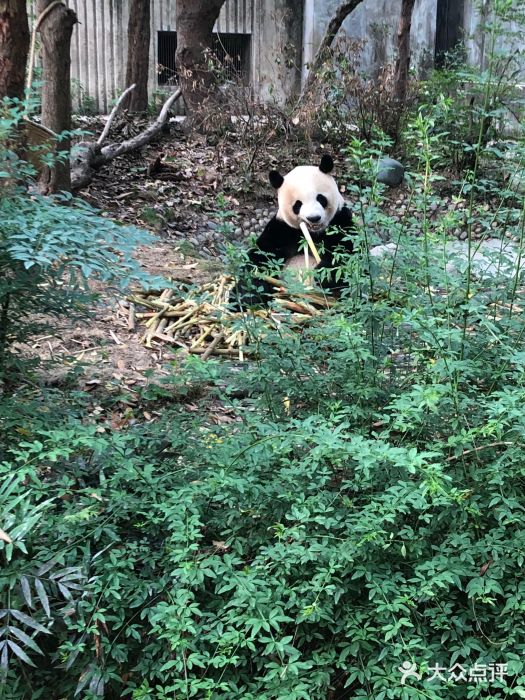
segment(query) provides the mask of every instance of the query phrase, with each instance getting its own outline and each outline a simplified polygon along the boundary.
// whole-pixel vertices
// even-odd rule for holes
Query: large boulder
[[[404,177],[404,167],[399,161],[389,158],[382,158],[379,163],[377,177],[377,181],[388,186],[393,187],[399,186],[402,182]]]

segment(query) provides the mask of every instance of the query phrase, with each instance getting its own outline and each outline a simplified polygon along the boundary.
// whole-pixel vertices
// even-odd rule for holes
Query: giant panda
[[[252,277],[254,273],[277,263],[281,269],[288,267],[296,268],[305,267],[304,237],[300,228],[301,221],[306,224],[321,257],[318,265],[311,256],[309,261],[312,268],[328,268],[332,270],[317,281],[329,292],[335,292],[338,288],[334,269],[334,254],[336,250],[348,253],[353,253],[353,246],[348,234],[354,234],[351,211],[347,206],[332,175],[334,164],[331,156],[323,155],[318,166],[297,166],[284,176],[274,169],[269,174],[270,183],[277,190],[278,202],[278,211],[268,223],[252,249],[248,251],[249,266],[242,273],[236,289],[238,301],[242,307],[267,303],[270,299],[273,288],[268,282]]]

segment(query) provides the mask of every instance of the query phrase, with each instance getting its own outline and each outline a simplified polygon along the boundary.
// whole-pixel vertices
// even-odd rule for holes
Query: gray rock
[[[510,277],[514,276],[518,258],[518,247],[509,241],[492,238],[473,244],[471,248],[471,269],[476,278],[481,279],[491,278],[499,276]],[[465,271],[468,265],[468,241],[452,241],[447,246],[446,252],[448,260],[446,265],[448,273],[461,273]]]
[[[213,231],[217,230],[218,226],[217,223],[216,223],[212,221],[208,221],[207,223],[207,227],[211,230]]]
[[[369,252],[370,256],[380,258],[384,257],[386,255],[395,255],[397,248],[397,243],[391,242],[383,245],[378,245],[371,248]]]
[[[471,270],[474,277],[479,280],[488,280],[498,277],[512,278],[516,273],[516,267],[518,262],[519,250],[515,242],[493,238],[480,241],[473,242],[471,246]],[[468,253],[469,245],[467,240],[452,240],[446,244],[445,252],[447,273],[454,275],[464,274],[468,266]],[[383,259],[394,256],[397,250],[397,243],[391,242],[383,245],[378,245],[370,249],[369,253],[378,263]],[[442,266],[443,248],[440,243],[430,248],[430,254],[438,266]],[[402,255],[407,252],[401,244],[398,255]],[[521,271],[525,273],[525,259],[521,264]]]
[[[234,236],[237,237],[241,237],[243,234],[243,229],[240,227],[239,227],[234,230]]]
[[[377,177],[377,181],[388,186],[393,187],[400,185],[404,177],[404,167],[399,161],[389,158],[383,158],[379,163]]]

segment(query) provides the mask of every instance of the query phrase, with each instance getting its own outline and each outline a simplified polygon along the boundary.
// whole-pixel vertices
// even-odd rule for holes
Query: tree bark
[[[301,94],[301,102],[305,97],[310,91],[315,81],[316,76],[324,61],[329,50],[343,23],[346,18],[363,0],[348,0],[340,4],[330,21],[324,36],[309,69],[308,75]]]
[[[402,104],[406,100],[410,59],[410,36],[412,16],[415,0],[402,0],[402,5],[397,34],[397,46],[398,50],[394,78],[394,96],[398,103]]]
[[[29,31],[26,4],[26,0],[0,0],[0,100],[4,97],[17,98],[22,99],[24,95],[26,63],[29,47]]]
[[[75,12],[61,4],[54,7],[43,20],[40,27],[42,46],[43,85],[42,96],[42,124],[57,134],[71,130],[70,47],[73,28],[77,20]],[[41,188],[47,194],[63,190],[69,191],[71,187],[69,158],[55,163],[53,167],[43,174],[41,181]],[[67,137],[60,140],[58,151],[69,151],[71,140]],[[37,9],[40,15],[54,0],[38,0]]]
[[[209,95],[213,88],[213,76],[206,66],[205,50],[211,48],[213,27],[218,17],[225,0],[177,0],[176,9],[177,42],[176,59],[176,65],[180,85],[187,109],[190,114],[196,110]]]
[[[136,84],[135,90],[131,92],[123,106],[133,112],[145,112],[148,107],[148,93],[147,89],[148,81],[150,36],[150,0],[131,0],[128,28],[128,46],[126,76],[126,85]]]

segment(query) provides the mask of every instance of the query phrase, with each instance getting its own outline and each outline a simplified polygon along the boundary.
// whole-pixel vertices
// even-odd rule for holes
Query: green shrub
[[[447,138],[441,141],[439,153],[443,159],[442,163],[447,169],[451,167],[461,174],[483,165],[494,171],[494,166],[501,171],[502,155],[499,144],[491,141],[502,141],[519,132],[523,113],[523,97],[519,84],[524,76],[525,64],[521,47],[525,16],[521,3],[516,0],[496,0],[492,5],[479,8],[479,23],[475,31],[483,34],[484,48],[479,66],[466,61],[466,51],[463,45],[446,55],[443,66],[433,71],[429,79],[422,85],[421,98],[433,115],[436,130],[447,133]]]
[[[377,259],[366,254],[383,224],[381,186],[371,183],[377,155],[355,140],[347,151],[350,190],[362,218],[357,253],[344,263],[349,290],[340,304],[300,330],[256,328],[257,318],[246,320],[260,352],[257,360],[241,367],[192,359],[162,387],[150,387],[133,410],[138,419],[151,402],[159,418],[146,424],[140,418],[121,431],[111,428],[110,417],[75,418],[87,398],[71,397],[71,412],[47,426],[32,411],[6,431],[7,452],[0,470],[8,487],[6,532],[14,543],[1,542],[4,625],[0,646],[7,657],[6,696],[15,699],[50,697],[278,699],[379,698],[417,699],[501,697],[524,694],[523,674],[525,589],[521,574],[525,556],[523,440],[525,410],[521,257],[513,262],[512,272],[476,271],[472,258],[477,242],[467,242],[469,257],[451,270],[446,263],[452,222],[447,215],[430,219],[435,139],[432,122],[421,117],[410,128],[421,144],[419,169],[411,175],[414,212],[390,231],[399,246],[396,254]],[[523,243],[524,215],[502,202],[508,232]],[[487,683],[446,679],[453,665],[487,672]],[[422,675],[401,684],[403,663]],[[218,407],[225,419],[210,422],[210,406]],[[169,400],[192,394],[190,406]],[[428,680],[438,666],[445,681]]]

